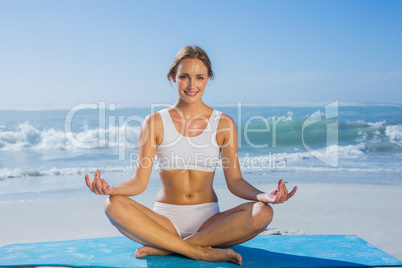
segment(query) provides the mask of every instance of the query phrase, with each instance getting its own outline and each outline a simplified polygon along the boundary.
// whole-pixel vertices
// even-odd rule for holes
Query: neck
[[[183,101],[179,98],[179,100],[173,105],[177,108],[182,112],[185,117],[191,117],[195,115],[202,114],[208,106],[203,103],[202,100],[197,101],[199,102],[189,104]]]

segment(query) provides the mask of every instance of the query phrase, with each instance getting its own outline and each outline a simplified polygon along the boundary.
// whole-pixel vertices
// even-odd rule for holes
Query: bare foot
[[[142,258],[146,256],[155,255],[161,256],[164,255],[168,255],[173,254],[173,253],[167,250],[156,248],[149,246],[145,246],[138,248],[135,253],[135,257],[138,258]]]
[[[235,252],[231,249],[224,249],[208,247],[200,247],[202,254],[199,256],[195,257],[195,259],[204,261],[217,262],[231,262],[242,266],[242,258],[240,254]],[[156,248],[149,246],[144,246],[137,249],[135,253],[135,258],[142,258],[146,256],[155,255],[166,255],[175,254],[172,252],[167,250]]]
[[[234,263],[240,265],[242,265],[242,258],[240,254],[235,252],[231,249],[224,249],[207,247],[203,247],[203,256],[201,256],[200,260],[216,262],[221,262],[226,261]]]

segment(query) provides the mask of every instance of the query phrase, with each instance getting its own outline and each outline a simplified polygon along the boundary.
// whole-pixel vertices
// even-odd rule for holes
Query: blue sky
[[[0,108],[15,107],[38,107],[65,106],[70,107],[79,103],[105,101],[109,103],[135,105],[149,105],[153,103],[175,103],[178,93],[167,83],[166,74],[178,50],[185,45],[196,44],[205,49],[211,58],[216,78],[203,97],[206,104],[235,104],[239,101],[249,104],[287,104],[329,102],[337,100],[341,102],[402,102],[402,1],[359,1],[327,0],[310,1],[135,1],[43,0],[0,0]]]

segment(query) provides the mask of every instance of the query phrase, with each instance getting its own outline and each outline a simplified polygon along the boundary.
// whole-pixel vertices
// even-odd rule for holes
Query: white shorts
[[[197,232],[203,223],[214,215],[220,212],[218,203],[214,202],[192,205],[176,205],[158,202],[155,202],[153,210],[158,213],[167,217],[172,223],[176,227],[177,232],[181,238],[185,238]]]

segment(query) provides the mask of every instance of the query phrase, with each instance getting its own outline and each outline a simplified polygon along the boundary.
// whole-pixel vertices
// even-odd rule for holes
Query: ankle
[[[200,260],[204,260],[207,259],[208,255],[210,252],[211,247],[196,246],[195,244],[194,248],[195,246],[196,251],[194,259]]]

